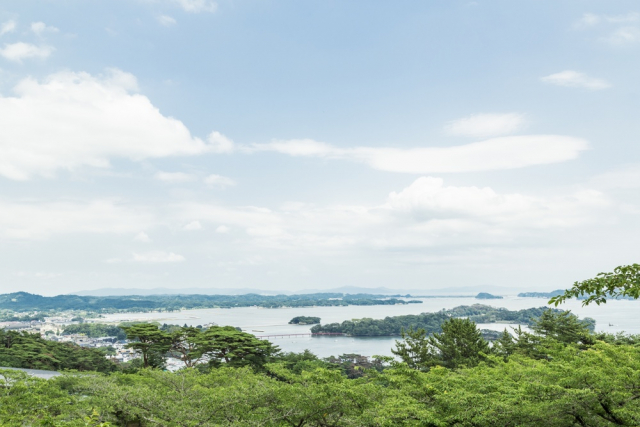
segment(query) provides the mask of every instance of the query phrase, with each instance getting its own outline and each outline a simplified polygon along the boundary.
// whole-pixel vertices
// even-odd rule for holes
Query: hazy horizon
[[[1,293],[20,291],[51,295],[105,288],[244,288],[291,291],[342,288],[436,289],[485,286],[548,292],[637,260],[636,240],[640,234],[640,126],[639,113],[640,11],[637,2],[556,1],[342,2],[252,2],[199,0],[45,1],[5,1],[0,7],[0,266]]]

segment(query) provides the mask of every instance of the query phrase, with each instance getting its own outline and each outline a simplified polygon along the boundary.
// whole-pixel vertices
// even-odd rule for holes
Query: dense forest
[[[423,329],[429,334],[440,332],[442,323],[451,317],[465,317],[477,323],[493,323],[497,322],[514,323],[530,326],[539,318],[546,309],[545,307],[526,309],[513,311],[502,308],[496,308],[479,304],[475,304],[471,306],[460,306],[455,308],[434,313],[424,313],[417,315],[408,315],[389,317],[382,319],[373,319],[369,318],[357,319],[323,325],[316,325],[311,329],[311,333],[341,333],[353,336],[400,336],[403,330],[418,329]],[[595,326],[595,320],[587,318],[581,321],[592,331]]]
[[[0,366],[7,367],[52,370],[70,370],[87,371],[110,372],[116,370],[116,365],[105,358],[105,353],[96,349],[80,347],[70,343],[59,343],[43,339],[39,334],[32,334],[27,332],[7,331],[0,329]]]
[[[534,333],[517,331],[515,337],[507,333],[490,348],[479,335],[474,323],[466,319],[448,318],[440,334],[427,337],[420,331],[404,336],[394,350],[399,360],[388,358],[369,359],[358,355],[344,355],[323,360],[310,353],[279,353],[276,348],[231,329],[217,329],[211,337],[209,351],[220,356],[215,363],[199,363],[174,373],[140,365],[108,373],[70,373],[48,380],[40,380],[15,371],[0,371],[0,382],[7,386],[0,395],[0,424],[22,426],[253,426],[487,426],[634,426],[640,424],[640,337],[593,334],[570,314],[547,311],[532,325]],[[158,332],[157,327],[127,330],[130,335]],[[229,362],[224,362],[223,349],[236,346],[243,351],[226,352]],[[146,349],[141,339],[139,350]]]
[[[50,297],[45,297],[24,292],[10,293],[0,295],[0,309],[11,310],[15,312],[80,310],[100,312],[133,311],[173,311],[182,309],[247,307],[254,306],[265,308],[322,306],[375,305],[392,305],[399,304],[422,303],[418,300],[408,300],[378,295],[362,294],[323,293],[313,294],[267,296],[255,294],[237,295],[170,295],[97,297],[93,296],[61,295]]]

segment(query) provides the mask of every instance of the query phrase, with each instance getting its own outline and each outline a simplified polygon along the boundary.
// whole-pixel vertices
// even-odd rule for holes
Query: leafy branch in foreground
[[[568,299],[575,298],[582,298],[586,297],[583,302],[583,307],[594,302],[599,305],[606,302],[608,298],[629,297],[635,299],[640,298],[640,264],[632,264],[632,265],[616,267],[613,272],[600,273],[594,278],[579,282],[575,282],[572,288],[565,291],[564,294],[556,296],[550,299],[549,304],[553,304],[557,306]]]

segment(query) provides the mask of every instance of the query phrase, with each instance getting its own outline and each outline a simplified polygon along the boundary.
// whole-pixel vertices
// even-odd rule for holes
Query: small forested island
[[[93,296],[63,295],[48,297],[22,292],[0,295],[0,309],[9,310],[13,312],[39,312],[39,317],[46,316],[47,311],[81,310],[98,313],[165,311],[175,311],[185,309],[254,307],[269,308],[294,307],[369,305],[393,305],[400,304],[423,303],[419,300],[409,300],[381,295],[360,294],[323,293],[292,295],[278,295],[274,296],[254,294],[238,295],[168,295],[99,297]]]
[[[303,316],[297,316],[292,319],[288,322],[289,324],[304,325],[318,324],[321,322],[321,318],[319,317]]]
[[[520,293],[517,295],[518,297],[537,298],[550,298],[558,296],[564,294],[564,290],[558,289],[560,290],[556,290],[549,292],[526,292]]]
[[[477,299],[503,299],[503,297],[490,294],[491,293],[480,292],[482,293],[478,293],[475,297]]]
[[[460,306],[455,308],[434,313],[424,313],[417,315],[408,315],[389,317],[382,319],[374,319],[368,318],[349,320],[338,323],[332,323],[324,325],[317,325],[311,328],[311,332],[316,334],[329,333],[339,333],[351,336],[400,336],[403,331],[414,329],[424,329],[429,334],[440,332],[442,323],[451,318],[468,318],[477,323],[513,323],[531,326],[548,308],[543,307],[526,309],[514,311],[478,304],[470,306]],[[590,330],[594,330],[596,321],[588,317],[579,321]],[[563,311],[554,308],[553,313],[560,313]]]

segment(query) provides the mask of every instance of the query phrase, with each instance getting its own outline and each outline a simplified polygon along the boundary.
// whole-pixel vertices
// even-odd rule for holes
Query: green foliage
[[[123,340],[126,338],[126,334],[123,329],[118,326],[105,324],[93,323],[81,323],[79,324],[74,324],[66,325],[62,331],[62,335],[83,334],[90,338],[109,337],[115,337],[119,340]]]
[[[408,315],[389,317],[382,319],[372,319],[368,318],[349,320],[339,323],[334,323],[323,325],[317,325],[311,328],[311,333],[341,333],[353,336],[400,336],[402,331],[422,329],[426,331],[427,335],[440,332],[442,323],[452,317],[466,317],[477,323],[490,323],[501,322],[518,323],[526,325],[530,325],[548,309],[547,307],[533,308],[513,311],[502,308],[497,308],[480,304],[476,304],[469,306],[460,306],[455,308],[434,313],[424,313],[417,315]],[[554,311],[560,313],[561,309]]]
[[[131,348],[142,355],[143,367],[163,367],[164,363],[164,355],[171,347],[171,336],[162,330],[156,324],[144,323],[128,326],[123,326],[122,328],[126,334],[127,339],[132,341],[127,344],[127,348]]]
[[[8,331],[0,329],[0,366],[20,368],[50,370],[68,370],[89,371],[110,372],[116,369],[115,364],[105,358],[104,353],[96,349],[84,348],[68,343],[62,343],[45,340],[38,334],[31,334],[26,332]]]
[[[278,352],[278,348],[266,340],[261,340],[250,334],[239,331],[235,328],[230,326],[222,327],[218,326],[214,326],[201,333],[203,338],[200,342],[201,350],[207,357],[211,366],[218,366],[223,362],[228,366],[245,366],[250,365],[256,367],[260,367],[266,363],[271,355]]]
[[[488,361],[475,367],[452,370],[437,366],[424,373],[399,363],[381,372],[370,368],[365,375],[350,380],[338,370],[319,367],[293,372],[284,361],[267,365],[267,372],[257,372],[249,368],[222,367],[204,373],[191,369],[171,373],[154,370],[142,370],[134,374],[69,374],[46,381],[28,377],[20,372],[0,371],[0,425],[23,426],[82,426],[131,425],[138,422],[141,427],[158,426],[373,426],[492,427],[496,426],[551,427],[581,426],[602,427],[619,425],[635,426],[640,424],[640,348],[632,345],[615,345],[600,341],[580,352],[575,344],[564,344],[554,349],[550,360],[535,360],[515,353],[507,359],[489,356]],[[308,354],[301,358],[313,362]]]
[[[298,324],[302,325],[319,324],[321,320],[319,317],[301,316],[297,316],[292,319],[287,323],[292,324]]]
[[[435,333],[427,338],[425,331],[421,329],[414,331],[403,332],[403,341],[396,341],[396,348],[391,351],[412,369],[427,370],[435,366],[441,366],[452,369],[477,366],[490,352],[488,344],[483,338],[475,323],[467,319],[452,318],[442,323],[442,333]]]
[[[333,356],[325,359],[334,368],[340,369],[342,373],[351,379],[364,377],[366,375],[372,370],[381,372],[385,367],[383,360],[375,357],[371,358],[358,354],[344,354],[337,357]]]
[[[335,366],[332,364],[319,358],[307,349],[300,353],[291,352],[279,353],[273,355],[270,359],[271,363],[280,366],[293,373],[298,375],[302,373],[302,371],[312,371],[319,368],[331,369]]]
[[[592,329],[590,330],[592,323],[588,321],[580,321],[576,316],[569,312],[556,313],[551,310],[547,310],[532,324],[532,330],[536,333],[545,337],[564,343],[577,343],[587,341],[589,335]]]
[[[608,298],[629,298],[638,299],[640,296],[640,264],[632,264],[632,265],[616,267],[613,272],[600,273],[594,278],[579,282],[575,282],[572,288],[565,291],[562,295],[555,296],[548,302],[556,306],[571,298],[584,298],[583,305],[588,305],[594,302],[599,305],[606,302]]]
[[[511,333],[506,329],[500,334],[498,339],[494,341],[491,350],[492,353],[503,358],[505,360],[514,353],[515,347],[515,341]]]

